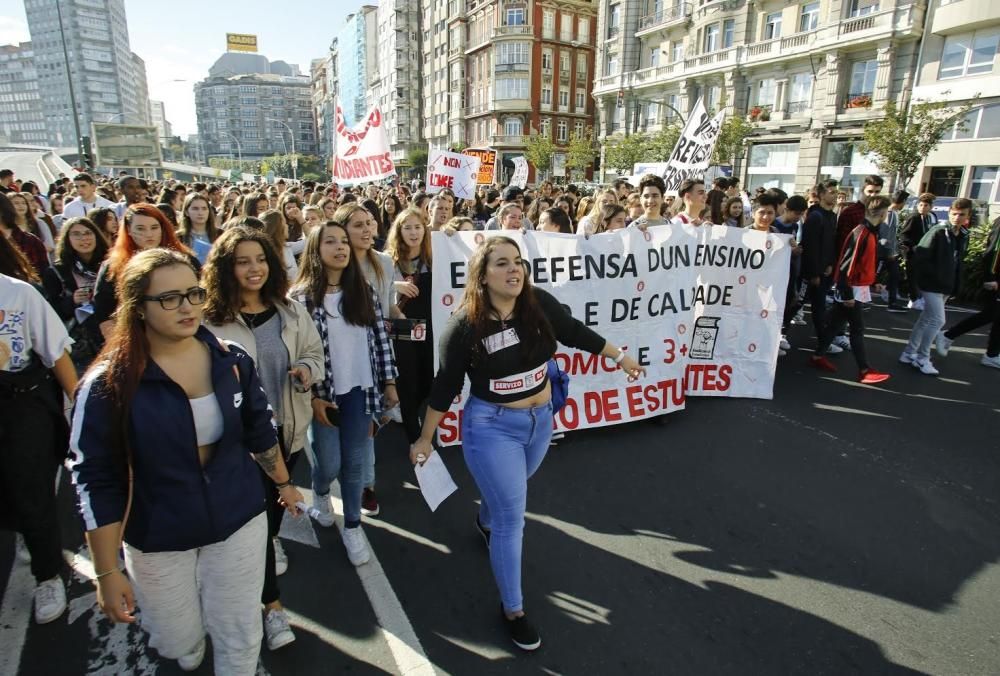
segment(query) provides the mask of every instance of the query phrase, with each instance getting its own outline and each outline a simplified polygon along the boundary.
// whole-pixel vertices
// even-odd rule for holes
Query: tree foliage
[[[583,133],[578,136],[575,131],[570,136],[567,150],[566,167],[570,172],[578,178],[585,176],[586,170],[593,165],[594,160],[598,154],[594,139],[594,132],[592,127],[587,127]]]
[[[428,149],[422,147],[418,147],[410,150],[407,155],[407,159],[410,170],[419,174],[425,174],[427,170],[428,160]]]
[[[525,158],[536,170],[544,175],[551,169],[552,161],[554,155],[557,149],[550,135],[533,132],[528,138],[526,143]]]
[[[637,133],[623,137],[619,136],[608,138],[605,145],[605,166],[615,170],[619,174],[631,174],[635,163],[661,162],[667,162],[681,134],[681,128],[674,123],[653,134]]]
[[[891,102],[886,105],[883,118],[866,123],[862,141],[859,145],[860,152],[873,154],[875,162],[880,171],[898,181],[897,185],[906,185],[915,174],[919,165],[937,146],[946,133],[957,125],[959,129],[965,130],[965,116],[979,98],[978,94],[972,101],[958,108],[952,108],[946,101],[913,103],[908,109],[901,109]]]
[[[712,165],[729,165],[740,152],[744,145],[746,139],[753,130],[755,125],[741,116],[730,116],[724,121],[713,153]]]

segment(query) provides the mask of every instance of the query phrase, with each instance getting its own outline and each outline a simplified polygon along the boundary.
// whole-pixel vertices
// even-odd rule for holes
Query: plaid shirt
[[[368,351],[374,387],[365,388],[365,414],[373,415],[383,410],[383,395],[386,381],[396,378],[398,373],[393,352],[386,328],[380,302],[372,290],[372,295],[376,318],[375,325],[367,327]],[[292,294],[293,299],[305,305],[310,314],[319,333],[323,345],[325,366],[325,379],[313,385],[313,395],[326,401],[333,401],[335,390],[333,364],[326,311],[322,305],[315,306],[307,291],[299,290]],[[341,358],[354,358],[350,354]]]

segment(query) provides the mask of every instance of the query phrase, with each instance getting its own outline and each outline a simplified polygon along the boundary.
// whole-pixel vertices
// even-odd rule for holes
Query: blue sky
[[[174,133],[184,136],[197,132],[193,90],[193,83],[207,76],[208,67],[225,51],[226,32],[257,34],[259,52],[269,58],[298,64],[303,73],[308,73],[310,60],[324,56],[332,39],[343,26],[346,16],[365,3],[358,0],[337,0],[322,2],[279,2],[259,0],[222,1],[204,0],[173,0],[169,2],[154,2],[150,0],[125,0],[131,47],[146,63],[151,99],[165,101],[167,118],[174,127]],[[4,2],[0,15],[0,45],[30,40],[22,1]]]

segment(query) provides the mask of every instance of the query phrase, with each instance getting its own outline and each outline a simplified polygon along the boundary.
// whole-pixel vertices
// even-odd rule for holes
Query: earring
[[[144,313],[138,313],[138,318],[144,320],[145,318],[145,317]]]

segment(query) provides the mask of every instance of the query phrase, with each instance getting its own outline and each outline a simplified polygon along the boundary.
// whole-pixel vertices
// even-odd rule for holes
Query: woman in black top
[[[468,264],[468,283],[460,306],[450,319],[440,341],[440,368],[433,385],[420,438],[411,446],[411,462],[424,462],[430,457],[434,432],[468,374],[472,390],[462,417],[463,456],[483,498],[476,524],[489,545],[491,565],[501,596],[503,613],[514,644],[528,651],[540,647],[540,637],[525,617],[520,584],[521,550],[528,478],[539,468],[551,440],[553,414],[547,364],[556,351],[557,342],[612,359],[634,380],[646,372],[637,362],[572,316],[547,292],[531,287],[517,243],[500,235],[488,238],[474,253]]]

